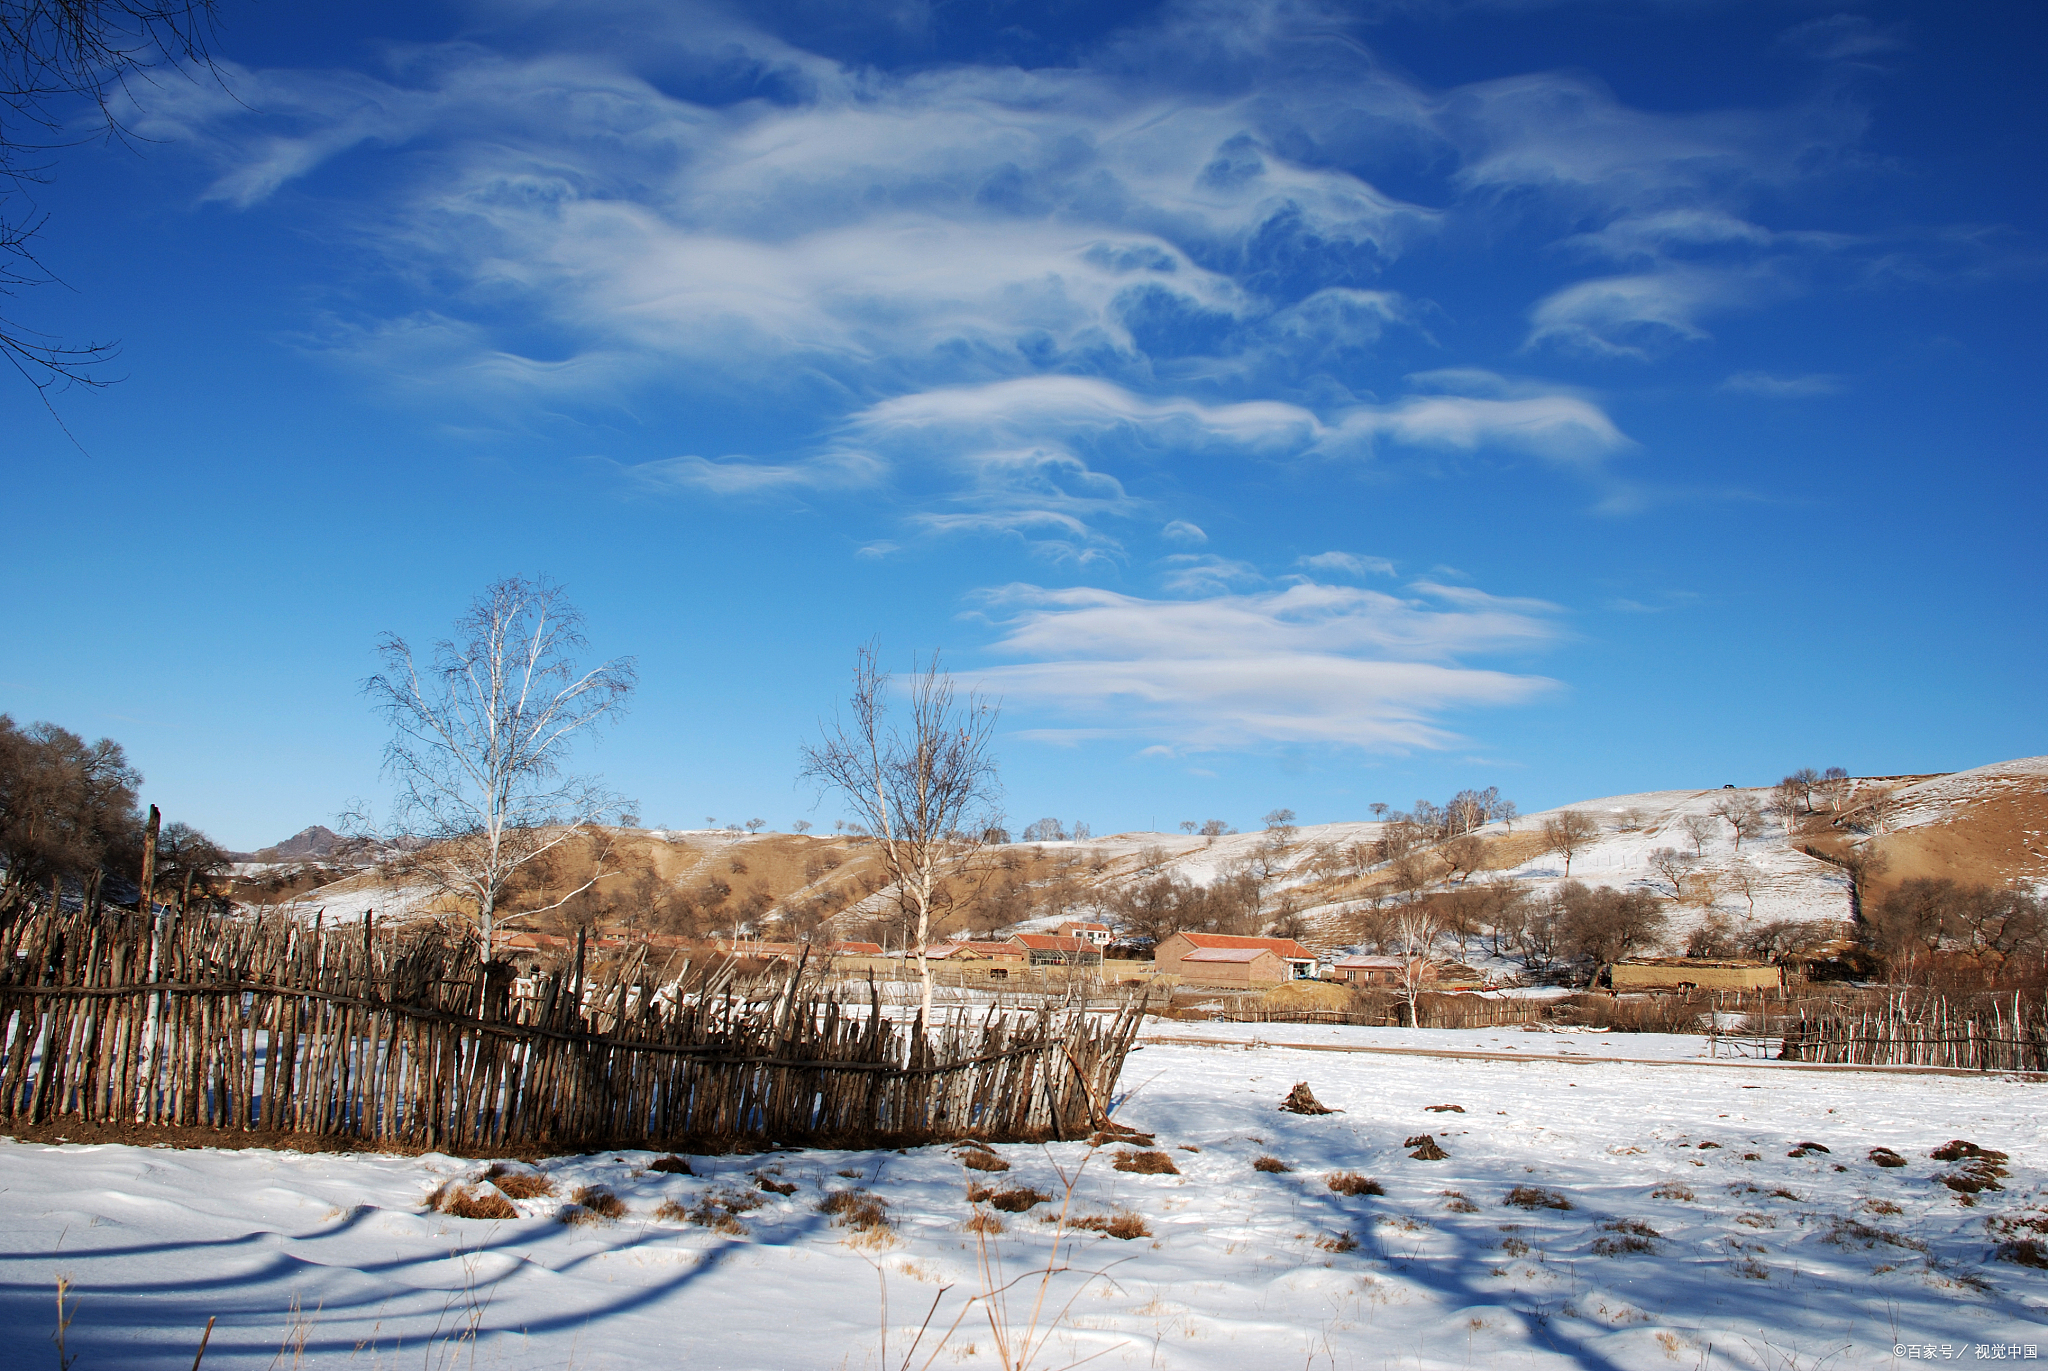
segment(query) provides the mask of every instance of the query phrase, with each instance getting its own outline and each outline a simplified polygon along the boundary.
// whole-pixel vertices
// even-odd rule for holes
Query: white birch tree
[[[468,907],[488,960],[499,924],[556,908],[596,883],[605,874],[601,851],[588,879],[543,907],[502,916],[499,906],[514,875],[625,808],[595,777],[565,774],[564,763],[577,741],[621,716],[637,678],[632,658],[615,659],[586,670],[575,659],[587,647],[580,616],[554,582],[513,577],[489,586],[458,620],[453,637],[436,643],[424,668],[403,638],[387,633],[375,649],[385,670],[364,682],[364,690],[394,727],[383,768],[398,786],[392,839],[405,839],[408,870]]]
[[[801,776],[846,802],[875,845],[913,940],[921,987],[920,1025],[930,1025],[932,984],[926,949],[947,870],[961,867],[1000,820],[998,767],[990,752],[999,706],[972,692],[960,698],[937,653],[913,673],[902,725],[890,722],[889,674],[880,669],[872,643],[859,650],[849,700],[850,719],[839,717],[821,729],[821,741],[803,748]]]

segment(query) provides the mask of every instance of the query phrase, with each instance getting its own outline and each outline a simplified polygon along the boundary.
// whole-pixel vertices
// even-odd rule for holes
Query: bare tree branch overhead
[[[101,137],[133,143],[136,135],[122,123],[121,104],[137,105],[135,86],[160,70],[198,67],[218,79],[209,47],[217,17],[217,0],[0,0],[0,255],[0,296],[16,296],[22,288],[56,281],[35,255],[34,244],[48,220],[33,199],[33,187],[48,183],[56,151]],[[41,393],[63,384],[98,386],[108,383],[91,368],[115,355],[112,343],[71,344],[0,315],[0,355]]]
[[[589,829],[626,808],[596,777],[564,774],[564,762],[578,740],[622,716],[637,679],[633,659],[621,657],[584,670],[575,659],[586,647],[581,618],[557,584],[513,578],[498,581],[476,598],[457,624],[454,638],[435,643],[431,662],[423,671],[404,639],[387,634],[376,648],[385,668],[363,687],[394,728],[383,766],[399,787],[392,834],[422,841],[406,864],[442,894],[464,903],[488,952],[496,925],[545,910],[500,916],[499,906],[507,884],[522,867],[569,842],[604,838]],[[588,881],[546,907],[555,908],[597,881],[605,871],[601,852]]]

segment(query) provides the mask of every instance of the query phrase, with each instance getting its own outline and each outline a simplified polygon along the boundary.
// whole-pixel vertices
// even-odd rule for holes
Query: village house
[[[1060,924],[1053,931],[1058,935],[1083,939],[1099,948],[1108,946],[1112,939],[1112,931],[1106,924],[1084,921],[1068,921]]]
[[[1273,938],[1177,932],[1158,942],[1154,953],[1157,969],[1160,975],[1176,975],[1186,984],[1249,988],[1317,977],[1318,961],[1316,954],[1291,938]]]
[[[960,978],[996,981],[1008,980],[1013,971],[1022,971],[1028,963],[1028,954],[1024,948],[1009,942],[958,941],[926,946],[925,958],[950,974],[957,973]]]
[[[1338,981],[1357,986],[1393,986],[1406,984],[1407,958],[1387,955],[1352,955],[1337,960],[1332,967],[1333,978]],[[1438,970],[1435,964],[1425,959],[1418,959],[1417,984],[1432,984],[1438,980]]]
[[[1757,960],[1665,957],[1661,958],[1630,958],[1614,963],[1611,968],[1611,988],[1616,992],[1676,989],[1754,990],[1778,988],[1784,980],[1779,966]]]
[[[1011,943],[1025,950],[1030,966],[1099,966],[1104,959],[1100,946],[1084,938],[1055,934],[1018,934],[1009,939]]]

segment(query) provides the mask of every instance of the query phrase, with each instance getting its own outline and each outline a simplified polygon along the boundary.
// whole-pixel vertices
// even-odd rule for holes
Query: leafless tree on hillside
[[[1787,779],[1798,787],[1806,808],[1810,811],[1813,807],[1812,793],[1822,780],[1821,774],[1812,767],[1804,767],[1793,772]]]
[[[1745,898],[1748,908],[1748,917],[1754,919],[1756,895],[1766,887],[1765,877],[1759,869],[1745,861],[1737,861],[1729,867],[1726,874],[1731,887]]]
[[[1686,882],[1691,878],[1697,858],[1678,849],[1663,846],[1652,852],[1648,864],[1672,886],[1674,897],[1683,900],[1687,892]]]
[[[1765,824],[1765,817],[1762,809],[1753,796],[1744,791],[1724,792],[1715,802],[1714,811],[1734,831],[1735,851],[1739,853],[1743,839],[1761,832]]]
[[[1564,876],[1569,879],[1571,861],[1576,854],[1592,844],[1598,838],[1599,826],[1593,819],[1579,811],[1567,810],[1544,820],[1541,831],[1545,845],[1544,851],[1561,855],[1565,863]]]
[[[1273,841],[1284,845],[1292,842],[1296,832],[1296,812],[1288,808],[1275,808],[1267,813],[1262,820],[1268,833]]]
[[[804,746],[802,775],[824,789],[835,792],[858,812],[876,846],[914,940],[921,983],[920,1023],[931,1022],[932,980],[925,953],[944,870],[972,855],[981,845],[977,836],[998,823],[999,775],[990,749],[999,706],[972,693],[960,699],[936,652],[911,678],[905,727],[889,723],[888,674],[880,670],[872,644],[859,650],[849,702],[851,721],[835,720],[817,745]]]
[[[1853,783],[1846,770],[1838,766],[1831,766],[1822,773],[1819,789],[1831,812],[1839,812],[1848,802],[1853,792]]]
[[[1684,817],[1681,822],[1680,827],[1694,844],[1695,856],[1703,856],[1705,844],[1718,834],[1720,825],[1717,819],[1709,815],[1692,814]]]
[[[1178,827],[1182,833],[1192,835],[1197,831],[1198,825],[1196,821],[1192,820],[1184,820],[1179,822]]]
[[[1803,803],[1804,790],[1795,776],[1786,776],[1773,788],[1768,806],[1770,811],[1776,813],[1783,828],[1788,836],[1794,833],[1799,817],[1805,809],[1811,808]]]
[[[1477,871],[1483,863],[1486,853],[1486,842],[1476,835],[1466,834],[1443,844],[1437,851],[1450,866],[1446,879],[1466,880]]]
[[[1408,1027],[1420,1028],[1418,1007],[1419,997],[1441,930],[1437,912],[1428,903],[1410,902],[1395,915],[1395,927],[1401,943],[1403,964],[1400,989],[1409,1011]]]
[[[1215,838],[1229,834],[1232,830],[1228,823],[1220,819],[1212,818],[1203,822],[1200,828],[1200,834],[1212,842]]]
[[[399,785],[393,836],[427,840],[409,853],[411,871],[466,906],[489,954],[503,894],[515,875],[621,810],[621,802],[593,777],[563,775],[562,766],[576,741],[621,717],[636,681],[633,659],[621,657],[585,671],[573,660],[586,646],[580,616],[555,583],[512,578],[498,581],[477,597],[455,626],[456,637],[435,643],[431,664],[422,669],[405,640],[387,633],[376,648],[385,669],[362,687],[394,727],[383,768]],[[556,908],[592,887],[605,871],[600,858],[587,881],[544,908]],[[349,816],[358,832],[369,828],[367,811]],[[511,918],[545,912],[530,908]]]

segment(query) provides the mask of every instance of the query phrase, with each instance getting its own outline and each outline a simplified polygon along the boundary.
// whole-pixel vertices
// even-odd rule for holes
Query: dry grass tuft
[[[1789,1189],[1779,1188],[1769,1192],[1772,1197],[1779,1198],[1794,1202],[1800,1202],[1800,1197]]]
[[[1293,1169],[1277,1158],[1267,1155],[1261,1155],[1252,1164],[1253,1169],[1260,1172],[1271,1174],[1277,1174],[1288,1173]]]
[[[678,1155],[671,1154],[658,1159],[648,1165],[650,1171],[688,1176],[695,1174],[686,1159]]]
[[[1462,1113],[1466,1112],[1462,1105],[1450,1104],[1439,1104],[1425,1107],[1426,1112],[1455,1112]]]
[[[551,1196],[557,1191],[553,1180],[541,1174],[508,1171],[494,1165],[486,1179],[490,1180],[506,1195],[513,1199],[533,1199]]]
[[[1838,1217],[1832,1220],[1833,1228],[1822,1240],[1840,1246],[1860,1245],[1867,1248],[1880,1244],[1923,1252],[1927,1246],[1924,1242],[1887,1231],[1852,1219]]]
[[[1409,1154],[1411,1159],[1428,1161],[1448,1159],[1450,1154],[1439,1145],[1432,1135],[1425,1134],[1412,1137],[1402,1145],[1416,1149]]]
[[[992,1236],[1002,1234],[1006,1228],[1002,1219],[993,1214],[978,1210],[966,1221],[965,1228],[970,1232]]]
[[[1446,1201],[1446,1208],[1456,1213],[1480,1213],[1479,1207],[1461,1192],[1454,1190],[1441,1192]]]
[[[1868,1161],[1881,1168],[1898,1168],[1907,1166],[1909,1160],[1888,1147],[1879,1146],[1868,1150]]]
[[[1787,1153],[1788,1157],[1797,1158],[1802,1158],[1811,1154],[1829,1154],[1830,1149],[1816,1142],[1802,1141]]]
[[[1335,1253],[1347,1253],[1357,1249],[1360,1242],[1347,1230],[1317,1238],[1314,1245],[1318,1249]]]
[[[518,1211],[504,1195],[487,1185],[473,1189],[458,1182],[450,1182],[440,1187],[429,1197],[428,1208],[453,1217],[478,1220],[503,1220],[518,1218]]]
[[[1689,1202],[1696,1200],[1695,1193],[1687,1186],[1674,1182],[1668,1182],[1660,1185],[1651,1192],[1653,1198],[1678,1200]]]
[[[1595,1255],[1612,1256],[1655,1251],[1654,1241],[1661,1236],[1654,1228],[1640,1221],[1621,1219],[1602,1225],[1606,1235],[1596,1239],[1591,1248]]]
[[[1570,1210],[1575,1206],[1560,1192],[1539,1187],[1523,1185],[1512,1188],[1503,1199],[1503,1204],[1533,1210],[1537,1209]]]
[[[726,1189],[706,1195],[696,1209],[689,1211],[685,1216],[690,1223],[733,1236],[745,1235],[746,1230],[737,1216],[760,1207],[763,1202],[757,1194],[738,1190]]]
[[[1008,1213],[1023,1213],[1037,1205],[1049,1202],[1051,1195],[1033,1188],[1020,1186],[1004,1190],[986,1193],[986,1200],[993,1209]]]
[[[835,1173],[841,1177],[849,1179],[863,1179],[864,1173],[857,1169],[843,1169]]]
[[[1999,1260],[2007,1261],[2034,1268],[2048,1270],[2048,1245],[2035,1238],[2016,1238],[2002,1243],[1995,1249],[1994,1257]]]
[[[1863,1207],[1871,1212],[1883,1215],[1900,1215],[1904,1210],[1896,1203],[1888,1200],[1872,1198],[1864,1201]]]
[[[796,1193],[798,1187],[795,1183],[779,1181],[768,1175],[757,1173],[755,1179],[760,1191],[786,1196]]]
[[[833,1217],[835,1226],[847,1227],[865,1235],[885,1231],[894,1226],[888,1214],[887,1201],[862,1190],[844,1190],[829,1194],[819,1206],[821,1212]]]
[[[1011,1163],[991,1151],[977,1150],[965,1150],[960,1155],[959,1160],[964,1167],[971,1170],[992,1173],[999,1173],[1011,1169]]]
[[[1327,1186],[1333,1192],[1347,1196],[1383,1196],[1385,1192],[1383,1186],[1375,1180],[1356,1172],[1342,1171],[1332,1174],[1327,1180]]]
[[[1983,1160],[1992,1163],[2003,1163],[2009,1159],[2005,1153],[1983,1149],[1965,1140],[1955,1139],[1929,1153],[1932,1159],[1945,1162],[1969,1159]]]
[[[627,1209],[624,1203],[605,1187],[596,1185],[586,1185],[577,1188],[572,1197],[574,1204],[606,1219],[617,1219],[625,1217]]]
[[[686,1222],[690,1217],[690,1212],[687,1206],[678,1200],[672,1198],[663,1200],[653,1212],[653,1218],[660,1221],[675,1222]]]
[[[1121,1172],[1152,1175],[1182,1175],[1169,1155],[1162,1151],[1124,1151],[1115,1154],[1112,1164],[1114,1169]]]
[[[1107,1236],[1123,1240],[1131,1240],[1152,1236],[1152,1231],[1140,1215],[1124,1209],[1111,1216],[1087,1216],[1073,1220],[1070,1226],[1076,1229],[1098,1232]]]

